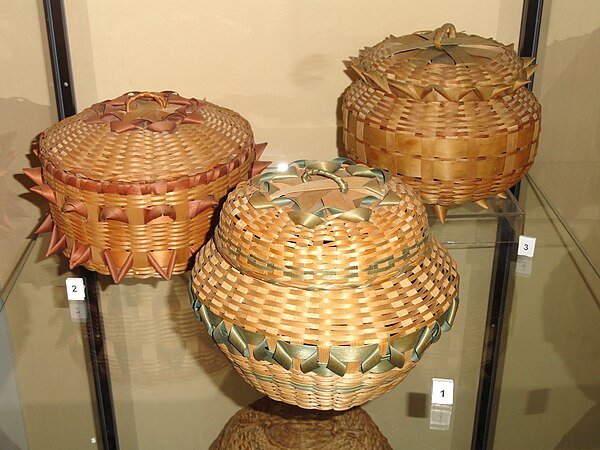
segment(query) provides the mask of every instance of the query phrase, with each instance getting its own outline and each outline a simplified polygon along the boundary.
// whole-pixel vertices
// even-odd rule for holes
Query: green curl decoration
[[[288,370],[292,369],[294,358],[300,361],[300,370],[304,373],[312,372],[322,376],[344,376],[349,362],[359,362],[361,373],[384,373],[395,368],[403,368],[407,361],[407,352],[413,351],[409,358],[411,362],[419,361],[427,349],[440,338],[442,333],[451,330],[459,303],[458,297],[454,299],[445,313],[429,326],[389,341],[386,354],[381,356],[378,344],[359,346],[329,346],[329,356],[326,363],[319,362],[319,348],[315,345],[301,345],[277,340],[273,350],[268,347],[266,339],[262,334],[249,331],[233,324],[228,332],[224,320],[211,311],[196,298],[190,283],[189,292],[192,306],[198,320],[202,321],[215,342],[226,346],[232,354],[250,357],[250,346],[254,347],[252,355],[256,360],[268,362],[279,365]]]

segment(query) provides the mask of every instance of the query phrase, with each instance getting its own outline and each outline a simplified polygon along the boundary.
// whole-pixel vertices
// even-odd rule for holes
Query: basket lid
[[[181,179],[208,172],[220,166],[225,167],[249,158],[254,148],[253,134],[249,123],[235,112],[202,100],[182,97],[171,91],[158,92],[130,92],[114,99],[95,104],[79,113],[60,122],[41,133],[39,153],[42,167],[82,179],[105,183],[151,183]],[[208,180],[197,180],[199,184]]]
[[[399,37],[390,36],[373,47],[367,47],[361,51],[359,57],[350,59],[350,66],[368,85],[391,94],[426,101],[455,101],[473,99],[485,100],[510,93],[515,91],[528,83],[537,66],[532,65],[533,58],[522,58],[517,55],[512,45],[505,45],[492,39],[456,31],[453,24],[447,23],[432,31],[423,31]]]
[[[244,274],[273,283],[313,290],[318,289],[333,290],[381,283],[425,258],[429,251],[430,240],[425,209],[412,189],[393,181],[386,172],[357,164],[343,157],[333,161],[296,161],[284,172],[267,172],[239,187],[230,195],[222,212],[215,236],[215,244],[218,251],[230,264]]]
[[[443,319],[458,295],[458,276],[455,262],[448,253],[429,233],[425,209],[413,190],[380,170],[367,167],[343,158],[327,162],[295,161],[287,171],[267,173],[240,184],[226,199],[214,237],[199,252],[192,272],[191,285],[195,309],[206,324],[219,324],[219,333],[232,324],[238,325],[246,332],[299,345],[373,345],[393,337],[408,336]],[[214,331],[216,325],[206,325]]]

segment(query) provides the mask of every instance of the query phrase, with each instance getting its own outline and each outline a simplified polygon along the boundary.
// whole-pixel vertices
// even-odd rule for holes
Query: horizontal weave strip
[[[383,283],[362,288],[327,291],[311,291],[269,283],[240,273],[219,255],[212,240],[199,251],[192,273],[192,287],[199,301],[220,317],[249,331],[259,333],[268,338],[277,338],[294,344],[325,345],[348,345],[359,346],[388,342],[391,338],[407,335],[433,323],[449,308],[452,301],[457,295],[458,276],[454,262],[440,245],[432,238],[431,252],[411,270]]]

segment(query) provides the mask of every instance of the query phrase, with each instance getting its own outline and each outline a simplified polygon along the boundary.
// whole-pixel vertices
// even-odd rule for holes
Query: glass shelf
[[[450,248],[485,247],[492,247],[498,244],[517,243],[519,235],[523,234],[525,219],[525,213],[514,196],[510,191],[505,191],[506,198],[494,197],[488,200],[488,210],[474,203],[468,203],[450,206],[444,225],[436,218],[431,205],[427,205],[430,227],[437,240]],[[500,227],[510,232],[498,233]]]
[[[462,276],[461,307],[453,328],[431,347],[417,366],[401,384],[391,392],[348,413],[308,412],[286,407],[282,418],[279,406],[265,400],[254,403],[263,396],[238,376],[191,311],[187,292],[188,274],[175,276],[169,281],[158,279],[126,279],[117,286],[106,276],[98,276],[100,321],[94,324],[94,334],[103,334],[105,344],[96,357],[109,370],[101,375],[109,378],[120,449],[207,449],[221,433],[232,434],[229,419],[243,415],[259,415],[264,421],[272,409],[271,421],[288,432],[292,440],[312,440],[313,427],[302,423],[300,417],[333,423],[348,435],[343,448],[365,448],[357,435],[364,426],[375,434],[368,438],[390,443],[391,448],[465,448],[469,446],[474,418],[490,273],[492,269],[493,249],[455,249],[452,254],[464,271]],[[64,443],[65,417],[69,417],[75,429],[69,438],[70,448],[91,448],[91,440],[101,441],[93,429],[101,411],[94,413],[95,405],[90,358],[86,345],[85,304],[76,309],[65,297],[64,279],[78,274],[67,270],[64,257],[42,258],[49,238],[39,237],[0,316],[6,322],[14,349],[14,373],[24,397],[22,406],[27,432],[36,435],[29,448],[37,450],[45,439]],[[456,405],[446,416],[445,431],[440,431],[436,411],[430,404],[431,382],[433,377],[454,379]],[[259,414],[247,409],[251,406],[268,410]],[[342,437],[335,434],[328,437],[334,442]]]
[[[414,370],[393,391],[347,413],[305,411],[266,400],[236,374],[190,309],[187,290],[188,274],[176,276],[171,281],[126,279],[117,286],[106,276],[98,276],[97,304],[67,302],[64,286],[65,278],[79,274],[68,270],[65,257],[43,258],[49,239],[46,235],[36,240],[0,314],[0,448],[36,450],[106,448],[100,431],[113,416],[116,433],[114,438],[121,449],[208,449],[212,445],[262,438],[261,448],[276,448],[284,432],[288,443],[319,442],[318,448],[365,449],[368,442],[380,448],[449,449],[471,447],[481,408],[492,405],[479,399],[478,392],[487,373],[481,370],[487,327],[496,249],[490,246],[457,246],[449,249],[459,266],[461,302],[453,329],[432,345]],[[582,428],[596,413],[592,402],[580,392],[579,383],[597,387],[597,379],[587,368],[594,362],[597,309],[590,287],[599,284],[592,278],[582,280],[576,266],[570,263],[556,271],[550,265],[572,260],[535,195],[525,185],[524,193],[528,214],[528,234],[537,235],[539,256],[530,275],[514,277],[514,266],[507,273],[517,302],[506,310],[506,329],[501,333],[503,373],[495,387],[500,407],[493,440],[501,448],[551,448],[566,434],[572,443],[594,435]],[[453,379],[455,400],[450,408],[431,404],[432,378]],[[553,320],[544,320],[546,297],[560,294],[561,289],[576,293],[568,298],[578,306],[573,310],[565,307],[551,309]],[[563,357],[555,351],[576,346],[579,354],[588,356],[578,361],[569,358],[567,371],[555,363]],[[564,317],[570,321],[567,329],[579,331],[560,335],[559,346],[546,343],[547,332],[557,337]],[[474,211],[470,222],[490,221],[489,212]],[[98,402],[96,379],[105,381],[104,391],[106,403]],[[579,309],[586,311],[586,329],[577,328]],[[91,351],[89,336],[101,339],[102,345]],[[90,310],[96,319],[93,324],[85,319]],[[456,227],[466,234],[472,233],[466,225]],[[537,430],[534,436],[526,431],[531,427]],[[583,422],[572,425],[580,415]],[[590,337],[590,346],[582,336]]]

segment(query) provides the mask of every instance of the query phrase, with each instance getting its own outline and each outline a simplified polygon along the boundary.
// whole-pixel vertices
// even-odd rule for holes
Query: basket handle
[[[337,183],[339,187],[341,192],[344,193],[348,191],[348,183],[341,177],[323,169],[311,168],[307,168],[301,176],[301,179],[303,183],[310,181],[312,175],[319,175],[330,179]]]
[[[127,113],[130,112],[130,106],[132,102],[140,98],[151,98],[155,100],[159,104],[161,108],[166,108],[168,101],[161,95],[156,93],[148,92],[143,92],[132,96],[127,99],[125,103],[126,111]]]
[[[451,23],[445,23],[434,31],[433,40],[435,48],[440,49],[442,48],[442,40],[446,34],[450,38],[456,38],[456,30],[455,26]]]

